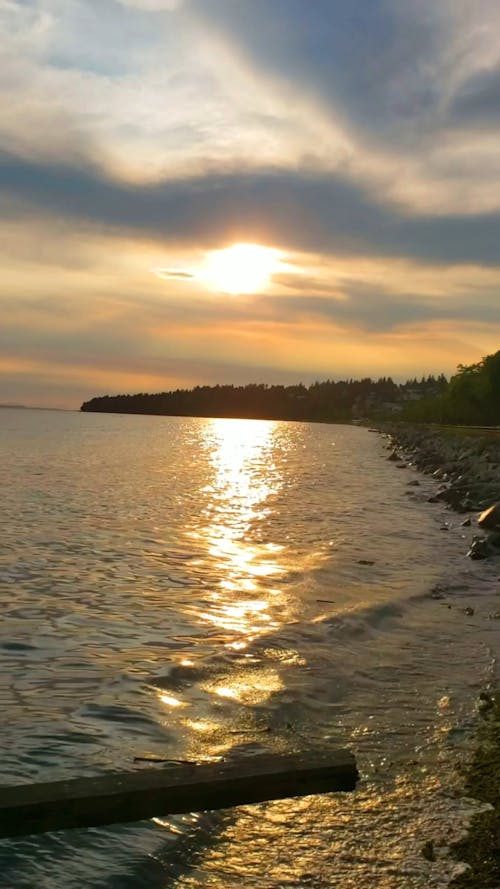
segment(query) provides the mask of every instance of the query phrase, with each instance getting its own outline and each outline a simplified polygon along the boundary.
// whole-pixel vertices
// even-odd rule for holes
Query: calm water
[[[467,562],[460,518],[426,502],[435,482],[421,478],[421,487],[407,487],[414,474],[385,461],[384,440],[360,428],[271,422],[142,417],[4,410],[0,412],[2,514],[0,542],[1,633],[0,637],[1,779],[5,783],[94,774],[106,768],[134,768],[133,757],[153,755],[186,759],[234,758],[258,751],[288,751],[348,745],[355,751],[363,779],[355,795],[324,795],[174,819],[160,813],[153,822],[0,843],[1,886],[32,889],[211,887],[419,887],[444,884],[455,866],[446,856],[446,845],[461,829],[472,805],[458,797],[453,770],[475,724],[478,692],[492,678],[499,639],[497,576],[493,565]],[[438,862],[428,863],[419,852],[430,837],[439,845]]]

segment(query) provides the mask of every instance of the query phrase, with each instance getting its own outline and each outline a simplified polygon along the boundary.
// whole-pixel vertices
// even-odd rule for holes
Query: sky
[[[399,380],[429,372],[450,374],[459,365],[500,349],[500,6],[497,0],[229,0],[0,0],[0,402],[75,408],[85,399],[107,393],[152,392],[201,384],[258,382],[309,383],[317,379],[390,375]]]

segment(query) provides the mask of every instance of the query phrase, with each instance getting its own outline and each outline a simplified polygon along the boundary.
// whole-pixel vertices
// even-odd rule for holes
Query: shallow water
[[[384,440],[360,428],[258,421],[215,420],[0,410],[2,529],[0,540],[0,701],[4,718],[0,761],[1,781],[9,783],[91,774],[110,768],[132,768],[135,756],[205,759],[348,745],[356,753],[363,780],[356,794],[317,796],[182,818],[158,815],[154,822],[0,843],[1,886],[58,889],[78,887],[275,887],[420,887],[443,884],[456,867],[446,855],[446,845],[461,829],[472,806],[459,798],[453,771],[475,724],[478,692],[493,676],[499,641],[497,567],[464,559],[469,532],[455,515],[426,502],[436,483],[422,477],[420,487],[407,487],[414,474],[385,461]],[[420,848],[430,838],[437,843],[438,861],[426,862]]]

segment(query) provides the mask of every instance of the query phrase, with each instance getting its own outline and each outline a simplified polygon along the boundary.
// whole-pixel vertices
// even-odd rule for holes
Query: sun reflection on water
[[[267,668],[253,671],[249,674],[245,673],[239,673],[231,677],[231,683],[207,685],[207,689],[213,692],[220,697],[232,699],[244,705],[255,705],[264,703],[272,693],[282,690],[283,683],[277,671],[272,668]]]
[[[160,701],[167,706],[176,708],[179,707],[183,707],[188,706],[186,702],[184,702],[177,698],[172,695],[162,693],[158,695]]]
[[[290,620],[293,608],[285,578],[292,568],[297,572],[297,553],[292,561],[286,538],[280,539],[279,498],[283,483],[284,459],[294,437],[277,422],[219,419],[204,421],[200,428],[198,460],[203,472],[202,486],[196,492],[196,507],[185,530],[195,557],[189,562],[193,575],[193,594],[185,607],[201,628],[198,650],[190,638],[190,648],[183,648],[175,665],[154,692],[161,705],[161,721],[171,732],[178,726],[188,746],[175,749],[176,756],[197,760],[222,755],[255,735],[259,744],[268,730],[253,710],[273,706],[271,699],[284,691],[283,669],[291,663],[303,665],[296,653],[276,649],[272,641],[265,649],[253,644],[263,636],[270,637]]]
[[[209,595],[209,606],[199,614],[203,620],[228,633],[227,646],[239,650],[259,635],[279,626],[277,606],[280,592],[275,583],[286,568],[280,559],[285,549],[281,544],[261,539],[261,524],[272,510],[271,499],[279,492],[283,477],[274,457],[277,423],[262,421],[217,419],[206,424],[204,443],[213,472],[211,480],[204,493],[208,500],[204,515],[206,526],[197,529],[197,537],[206,544],[207,560],[215,567],[218,578],[217,588]],[[273,590],[268,589],[267,581],[273,577]]]

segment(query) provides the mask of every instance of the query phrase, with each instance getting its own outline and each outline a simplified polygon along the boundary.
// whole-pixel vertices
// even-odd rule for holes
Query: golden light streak
[[[159,695],[159,699],[166,705],[174,708],[181,707],[189,706],[188,704],[173,696],[163,693]]]

